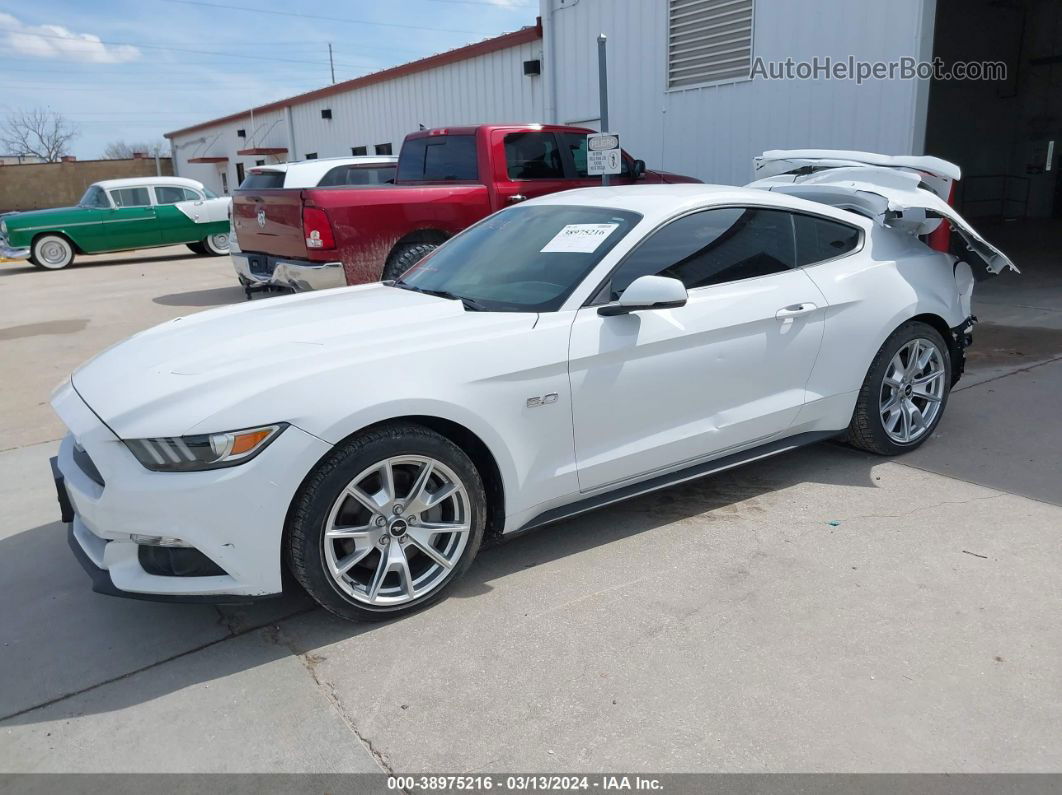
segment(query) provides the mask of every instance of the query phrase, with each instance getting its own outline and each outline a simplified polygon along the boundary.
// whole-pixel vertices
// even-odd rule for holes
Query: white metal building
[[[542,55],[541,28],[536,25],[471,45],[166,134],[172,143],[175,173],[198,180],[218,193],[228,193],[240,183],[245,169],[257,164],[356,154],[397,154],[404,136],[422,126],[435,127],[488,122],[538,122],[543,116],[541,78],[538,73]]]

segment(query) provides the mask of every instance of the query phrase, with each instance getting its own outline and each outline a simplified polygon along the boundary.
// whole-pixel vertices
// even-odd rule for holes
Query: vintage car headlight
[[[7,231],[6,220],[0,220],[0,235],[6,237]]]
[[[259,454],[287,427],[287,422],[223,433],[165,438],[151,438],[122,440],[142,465],[153,471],[200,471],[233,466],[247,461]]]

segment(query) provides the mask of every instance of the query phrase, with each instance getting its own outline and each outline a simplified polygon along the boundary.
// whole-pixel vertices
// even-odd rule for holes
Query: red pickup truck
[[[233,201],[233,225],[237,243],[231,256],[240,282],[248,289],[276,287],[298,290],[318,289],[395,278],[444,241],[489,214],[524,199],[568,189],[598,185],[601,179],[586,174],[586,128],[528,124],[441,128],[413,133],[404,139],[393,184],[292,189],[238,189]],[[646,170],[644,162],[623,154],[623,174],[613,178],[614,184],[645,182],[699,182],[692,178]]]

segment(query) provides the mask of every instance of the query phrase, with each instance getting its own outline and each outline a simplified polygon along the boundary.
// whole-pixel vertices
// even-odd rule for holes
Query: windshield
[[[464,299],[468,308],[496,311],[520,311],[533,312],[556,311],[596,264],[620,241],[641,218],[638,213],[594,207],[543,205],[511,208],[495,214],[463,232],[429,255],[404,274],[395,286]]]
[[[78,203],[80,207],[93,208],[101,208],[106,209],[111,207],[108,199],[104,190],[98,186],[92,185],[86,191]]]

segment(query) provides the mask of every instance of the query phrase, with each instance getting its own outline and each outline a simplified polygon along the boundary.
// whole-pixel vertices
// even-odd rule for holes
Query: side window
[[[475,137],[471,135],[440,135],[436,136],[425,136],[409,139],[404,143],[400,154],[398,179],[405,181],[475,181],[479,179]]]
[[[564,179],[564,173],[560,153],[555,136],[551,133],[535,132],[524,132],[505,135],[504,142],[508,179]]]
[[[796,214],[794,218],[796,230],[797,252],[797,266],[803,266],[812,264],[837,257],[852,251],[857,247],[860,237],[860,230],[849,225],[812,216]]]
[[[110,191],[110,195],[116,207],[129,207],[150,206],[151,202],[148,187],[133,187],[131,188],[123,188]]]
[[[395,170],[394,166],[372,167],[364,167],[344,165],[331,169],[317,185],[321,187],[345,185],[371,185],[384,184],[393,180]]]
[[[102,209],[109,209],[111,206],[103,189],[95,186],[89,188],[83,201],[83,205],[87,207]]]
[[[194,201],[203,198],[191,190],[183,187],[167,186],[155,186],[156,203],[160,205],[174,204],[183,201]]]
[[[565,147],[567,147],[574,162],[576,178],[588,178],[587,159],[587,138],[585,134],[573,133],[562,133],[561,138]]]
[[[692,289],[782,272],[795,267],[795,251],[792,215],[788,212],[753,208],[721,208],[698,212],[675,220],[641,243],[618,268],[611,279],[610,300],[616,300],[631,282],[642,275],[658,275],[680,279],[688,289]]]

